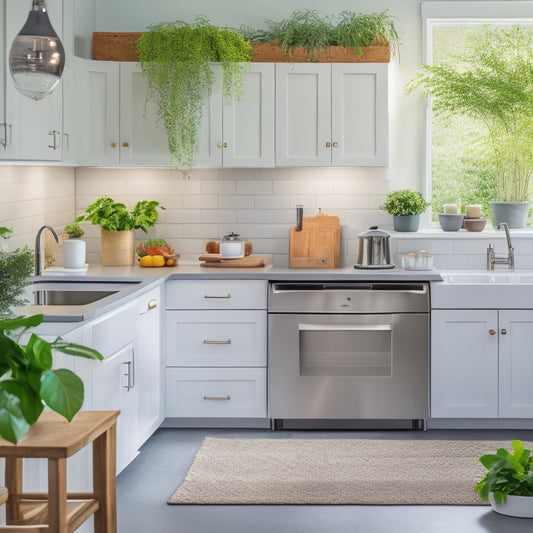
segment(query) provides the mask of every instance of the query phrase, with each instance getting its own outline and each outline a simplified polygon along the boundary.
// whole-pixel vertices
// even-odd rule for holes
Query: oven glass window
[[[300,375],[305,376],[392,376],[392,329],[390,324],[376,325],[339,325],[299,324],[299,351]]]

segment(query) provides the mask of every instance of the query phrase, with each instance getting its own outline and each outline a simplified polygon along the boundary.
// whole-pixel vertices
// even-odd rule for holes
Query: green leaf
[[[26,353],[30,364],[42,370],[46,370],[51,368],[53,364],[52,350],[50,343],[35,334],[32,334],[26,347]]]
[[[44,316],[43,314],[38,314],[27,317],[22,317],[12,318],[0,320],[0,330],[9,331],[21,329],[26,329],[40,325],[43,322]]]
[[[39,394],[29,385],[20,381],[9,379],[0,382],[0,390],[17,398],[20,402],[20,409],[27,423],[31,425],[36,422],[43,410],[43,406]]]
[[[30,427],[22,413],[20,400],[17,397],[10,394],[5,390],[0,387],[0,435],[6,440],[15,444],[26,434]]]
[[[77,356],[89,359],[98,360],[103,360],[102,354],[96,350],[86,346],[74,343],[70,343],[65,341],[58,337],[51,345],[52,349],[56,350],[62,353],[69,355]]]
[[[84,388],[82,380],[75,374],[71,371],[67,369],[59,369],[57,370],[47,370],[43,372],[41,387],[41,396],[44,402],[53,410],[66,418],[70,422],[74,416],[82,406],[84,397]]]

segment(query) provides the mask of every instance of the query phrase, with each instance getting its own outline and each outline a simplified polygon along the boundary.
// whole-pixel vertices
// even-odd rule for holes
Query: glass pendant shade
[[[38,101],[53,91],[58,84],[64,69],[65,59],[65,53],[62,43],[51,25],[45,5],[44,0],[33,0],[33,5],[25,24],[14,40],[10,50],[9,59],[9,66],[12,78],[17,89],[23,94]]]

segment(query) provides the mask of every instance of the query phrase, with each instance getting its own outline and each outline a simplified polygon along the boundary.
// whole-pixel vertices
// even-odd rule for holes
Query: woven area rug
[[[218,438],[206,437],[203,442],[184,480],[167,502],[171,504],[314,504],[419,505],[483,505],[474,488],[486,471],[477,459],[481,455],[494,452],[500,447],[511,449],[511,441],[328,439],[298,439],[280,438],[258,439]],[[524,442],[529,449],[533,444]]]

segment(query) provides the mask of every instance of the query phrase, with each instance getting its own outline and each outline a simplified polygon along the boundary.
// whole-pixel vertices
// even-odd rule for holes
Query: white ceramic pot
[[[76,239],[70,239],[62,241],[63,255],[63,268],[74,269],[84,268],[86,261],[86,245],[85,241]]]
[[[533,518],[533,497],[508,495],[503,503],[496,503],[492,493],[490,493],[489,497],[492,507],[497,513],[509,516],[524,518]]]

